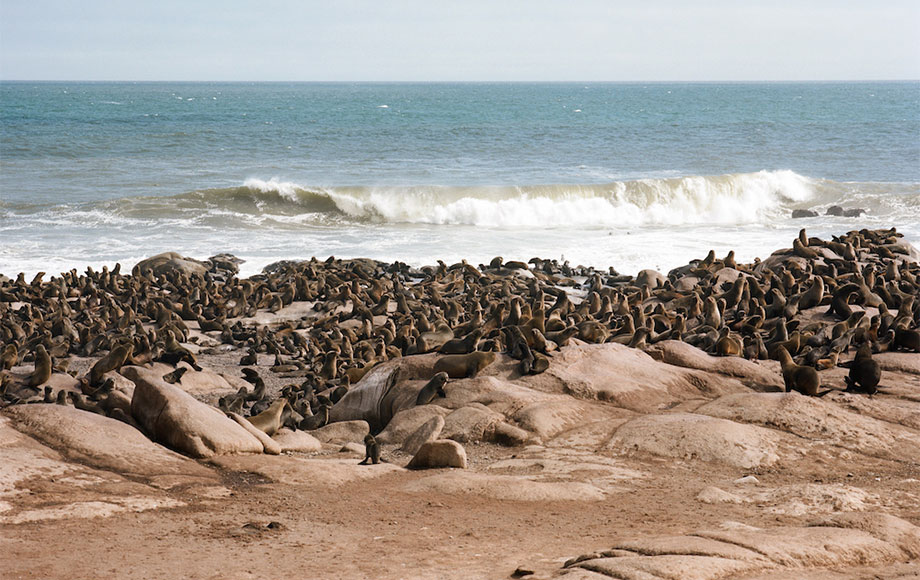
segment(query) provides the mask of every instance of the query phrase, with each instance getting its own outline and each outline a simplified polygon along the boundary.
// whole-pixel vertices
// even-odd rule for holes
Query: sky
[[[916,0],[637,0],[630,2],[618,0],[388,0],[155,0],[0,0],[0,80],[401,81],[633,81],[874,80],[920,79],[920,1]]]

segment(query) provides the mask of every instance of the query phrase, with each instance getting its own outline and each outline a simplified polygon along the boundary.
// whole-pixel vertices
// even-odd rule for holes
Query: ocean
[[[914,245],[920,245],[920,82],[768,83],[144,83],[0,82],[0,273],[10,276],[121,264],[128,269],[141,259],[166,250],[201,259],[226,251],[243,259],[241,275],[251,275],[279,259],[368,257],[420,266],[441,260],[486,263],[495,256],[525,261],[537,255],[632,274],[645,267],[665,271],[715,250],[721,257],[734,248],[738,261],[749,261],[789,245],[801,227],[822,238],[860,228],[897,227]],[[867,210],[859,219],[823,215],[833,205]],[[794,209],[813,209],[819,216],[793,220]]]

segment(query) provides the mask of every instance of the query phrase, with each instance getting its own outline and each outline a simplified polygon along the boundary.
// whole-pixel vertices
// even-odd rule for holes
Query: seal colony
[[[885,376],[872,361],[872,353],[900,350],[918,352],[918,266],[916,251],[893,229],[852,231],[828,241],[809,237],[803,229],[792,245],[752,264],[737,264],[732,253],[719,260],[713,252],[665,275],[646,269],[634,277],[535,257],[526,264],[497,257],[487,265],[458,264],[413,268],[399,262],[388,264],[367,259],[279,262],[249,280],[236,278],[238,259],[224,254],[201,263],[170,252],[142,261],[125,275],[120,268],[66,272],[45,282],[43,272],[27,282],[23,275],[0,282],[2,405],[56,401],[132,422],[123,394],[104,378],[125,365],[167,364],[178,371],[163,376],[168,383],[182,381],[181,362],[199,371],[198,355],[239,350],[243,377],[251,386],[218,401],[222,411],[249,416],[252,425],[271,435],[282,427],[317,430],[329,421],[330,410],[376,367],[396,358],[439,352],[431,375],[405,378],[426,381],[395,407],[392,383],[376,396],[389,406],[372,424],[378,434],[397,411],[443,398],[447,380],[474,377],[502,355],[513,360],[520,375],[540,374],[551,368],[554,355],[572,341],[619,344],[642,350],[664,340],[682,341],[715,356],[781,360],[785,390],[820,396],[823,370],[851,365],[847,390],[871,394],[885,387]],[[302,316],[261,325],[251,321],[261,312],[276,313],[297,302],[309,305]],[[192,349],[193,330],[221,343],[219,347]],[[94,360],[86,374],[67,369],[72,356]],[[285,381],[280,389],[267,389],[264,374]],[[274,365],[257,367],[258,354],[273,355]],[[31,363],[32,370],[18,374],[12,368]],[[77,381],[51,381],[54,373]]]
[[[369,554],[392,577],[404,577],[414,561],[418,577],[494,577],[496,569],[535,571],[536,576],[581,553],[591,570],[655,566],[690,566],[703,555],[749,562],[749,553],[700,538],[726,520],[784,530],[748,539],[780,578],[816,567],[868,566],[877,575],[920,556],[920,530],[895,516],[915,520],[916,468],[920,461],[917,252],[892,230],[863,231],[821,241],[802,233],[786,248],[752,264],[710,254],[665,274],[647,269],[633,276],[546,260],[412,267],[360,259],[278,263],[250,279],[240,280],[231,255],[198,262],[175,254],[155,257],[131,268],[0,280],[0,482],[0,530],[33,521],[23,544],[9,545],[13,573],[87,577],[83,562],[31,555],[53,537],[82,543],[90,526],[97,541],[80,549],[81,560],[107,563],[112,539],[123,534],[124,519],[77,515],[164,506],[140,525],[139,550],[180,523],[189,512],[167,508],[184,503],[197,511],[205,542],[183,534],[179,561],[220,542],[221,558],[248,567],[273,560],[290,577],[307,561],[325,576],[360,577]],[[243,513],[257,520],[245,534],[266,533],[267,509],[277,526],[271,552],[255,554],[220,530]],[[671,534],[673,529],[700,530],[691,557],[683,540],[672,554],[657,539],[636,554],[627,534]],[[844,510],[854,513],[856,531],[831,532],[803,518]],[[475,531],[433,563],[419,546],[468,528]],[[345,506],[371,503],[380,509],[340,519]],[[61,527],[38,519],[95,517]],[[158,558],[147,558],[147,576],[164,575]],[[324,557],[330,541],[345,551],[334,561]],[[566,510],[545,509],[554,501],[566,501]],[[699,578],[721,578],[719,566]],[[383,525],[389,541],[375,542]]]

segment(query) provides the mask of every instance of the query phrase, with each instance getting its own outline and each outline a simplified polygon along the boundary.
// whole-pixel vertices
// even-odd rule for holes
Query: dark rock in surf
[[[792,211],[792,218],[796,219],[800,218],[817,217],[818,213],[812,210],[801,209],[797,209]]]

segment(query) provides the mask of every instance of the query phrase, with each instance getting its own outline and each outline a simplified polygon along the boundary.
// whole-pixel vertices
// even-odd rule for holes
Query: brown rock
[[[349,442],[363,443],[364,438],[370,431],[369,425],[366,421],[358,420],[331,423],[308,433],[314,437],[322,443],[331,443],[342,444]]]
[[[466,452],[462,445],[455,441],[442,439],[424,443],[406,467],[410,469],[423,469],[448,467],[467,468]]]
[[[445,422],[444,418],[440,415],[436,415],[422,425],[405,440],[401,449],[404,453],[415,455],[423,445],[438,438],[444,426]]]

